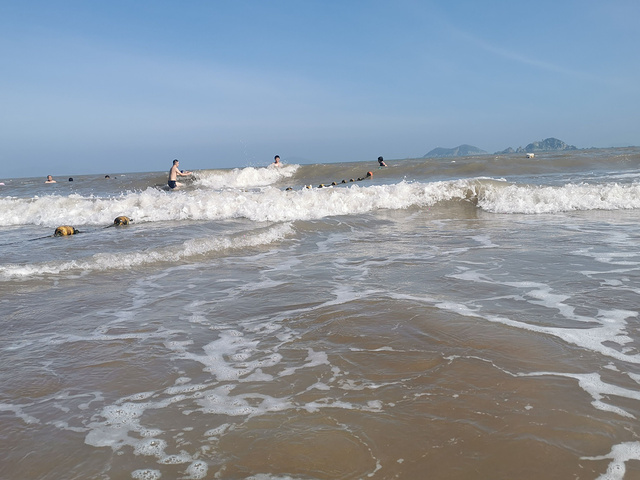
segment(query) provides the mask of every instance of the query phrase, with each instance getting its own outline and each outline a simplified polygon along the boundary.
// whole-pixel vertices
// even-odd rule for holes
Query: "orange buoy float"
[[[125,225],[129,225],[133,220],[125,216],[119,216],[114,219],[114,225],[118,226]]]
[[[60,226],[58,227],[57,227],[54,233],[54,237],[65,236],[73,235],[80,232],[73,227],[71,226]]]

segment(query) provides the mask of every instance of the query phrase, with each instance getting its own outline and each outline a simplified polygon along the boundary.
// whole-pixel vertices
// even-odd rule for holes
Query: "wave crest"
[[[230,188],[239,188],[256,187],[272,185],[283,179],[292,177],[298,169],[299,165],[285,165],[278,167],[274,165],[258,168],[254,167],[237,168],[232,170],[205,170],[197,172],[193,186],[215,189]]]
[[[58,261],[29,264],[9,264],[0,266],[0,280],[30,279],[34,277],[46,275],[54,275],[66,272],[85,272],[96,271],[125,270],[142,266],[168,262],[170,263],[231,249],[236,250],[270,244],[281,240],[295,232],[292,225],[287,223],[278,225],[250,234],[245,234],[221,237],[214,236],[187,240],[180,246],[175,245],[150,250],[115,253],[97,253],[85,259],[79,259],[67,261]]]
[[[640,184],[622,185],[614,183],[597,185],[581,184],[558,186],[519,185],[495,179],[477,178],[425,183],[403,181],[390,185],[352,184],[330,188],[303,188],[287,191],[271,186],[256,188],[227,188],[219,190],[204,188],[171,192],[150,188],[141,192],[132,192],[109,198],[84,197],[79,195],[38,197],[30,199],[0,198],[0,223],[6,226],[17,225],[43,225],[51,228],[63,224],[78,227],[89,225],[111,225],[115,217],[124,214],[139,223],[190,220],[221,220],[244,218],[259,222],[280,222],[317,219],[339,215],[355,215],[383,209],[402,209],[412,207],[430,207],[446,201],[468,201],[487,212],[504,214],[515,213],[534,214],[586,210],[640,209]]]
[[[544,186],[526,186],[509,184],[501,186],[491,185],[481,189],[478,193],[478,206],[486,211],[494,213],[516,213],[531,214],[556,213],[574,211],[640,209],[640,184],[624,185],[613,183],[600,185],[578,184],[568,184],[560,187]]]

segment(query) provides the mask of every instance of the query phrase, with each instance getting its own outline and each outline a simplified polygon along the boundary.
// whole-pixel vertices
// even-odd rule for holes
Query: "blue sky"
[[[638,60],[640,4],[637,0],[539,0],[535,2],[461,0],[415,1],[312,0],[182,1],[150,0],[70,1],[0,1],[0,156],[3,178],[11,177],[168,170],[172,159],[179,158],[183,168],[200,169],[267,165],[277,153],[288,163],[318,163],[419,157],[436,147],[453,147],[465,143],[492,152],[553,136],[581,148],[640,145],[640,64]]]

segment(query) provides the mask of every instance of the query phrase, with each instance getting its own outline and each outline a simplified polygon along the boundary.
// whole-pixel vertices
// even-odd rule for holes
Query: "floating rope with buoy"
[[[71,236],[80,233],[85,233],[87,232],[82,232],[74,227],[69,225],[63,225],[56,228],[53,235],[49,235],[32,239],[26,241],[32,241],[55,237],[62,237]],[[114,219],[114,223],[103,228],[107,228],[115,226],[126,226],[132,223],[133,219],[129,217],[125,216],[119,216]],[[18,240],[17,242],[13,242],[1,245],[11,245],[15,244],[20,243]]]
[[[53,236],[56,237],[73,235],[81,232],[72,226],[64,225],[56,228]],[[104,228],[108,228],[114,226],[124,226],[129,225],[134,220],[126,216],[119,216],[114,219],[113,224]],[[46,236],[41,238],[47,238]]]
[[[369,170],[364,177],[360,177],[356,180],[352,178],[348,180],[348,181],[344,179],[339,183],[343,184],[370,179],[373,177],[373,173]],[[331,186],[336,186],[340,184],[335,181],[330,184],[326,184],[322,183],[317,186],[317,188],[327,188]],[[313,187],[310,185],[305,185],[304,188],[310,189]],[[293,189],[292,187],[288,187],[285,191],[292,191]]]
[[[119,216],[114,219],[114,220],[112,224],[105,227],[104,228],[123,226],[126,226],[133,222],[133,221],[134,220],[129,217],[125,216]]]

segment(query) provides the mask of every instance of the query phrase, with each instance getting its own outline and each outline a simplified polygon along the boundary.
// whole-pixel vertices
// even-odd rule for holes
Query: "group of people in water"
[[[187,176],[192,175],[193,172],[189,171],[183,171],[179,169],[179,160],[175,158],[169,172],[168,185],[169,189],[172,190],[184,185],[176,180],[180,176]],[[378,157],[379,168],[388,167],[382,156]],[[275,155],[273,165],[280,167],[282,164],[279,155]],[[358,177],[357,182],[365,179],[372,178],[373,174],[370,170],[365,177],[359,178]],[[325,187],[325,184],[321,184],[317,187],[321,188]],[[353,182],[356,181],[355,179],[350,179],[349,182]],[[348,183],[345,179],[340,183]],[[334,181],[331,185],[338,185]]]
[[[168,182],[168,188],[172,190],[184,185],[180,182],[178,182],[178,177],[184,177],[192,175],[193,172],[181,170],[179,168],[179,160],[175,158],[169,171]],[[276,166],[282,166],[279,155],[275,155],[273,164]],[[381,155],[378,159],[379,167],[385,167],[387,166]],[[48,175],[46,181],[43,183],[58,183],[53,179],[52,175]],[[372,172],[367,172],[366,176],[362,178],[356,180],[360,181],[364,179],[372,177]],[[110,175],[105,175],[105,179],[109,179]],[[341,183],[348,183],[344,179]],[[320,184],[320,188],[325,186],[324,184]],[[349,182],[354,182],[354,179],[350,179]],[[336,186],[336,181],[331,184]],[[73,178],[69,178],[69,181],[73,181]]]
[[[53,179],[52,175],[48,175],[47,178],[44,183],[46,184],[57,183],[57,181]],[[74,180],[73,177],[69,177],[68,181],[71,182],[75,181]],[[104,179],[108,179],[112,178],[108,175],[105,175]],[[116,178],[118,177],[113,177]]]

